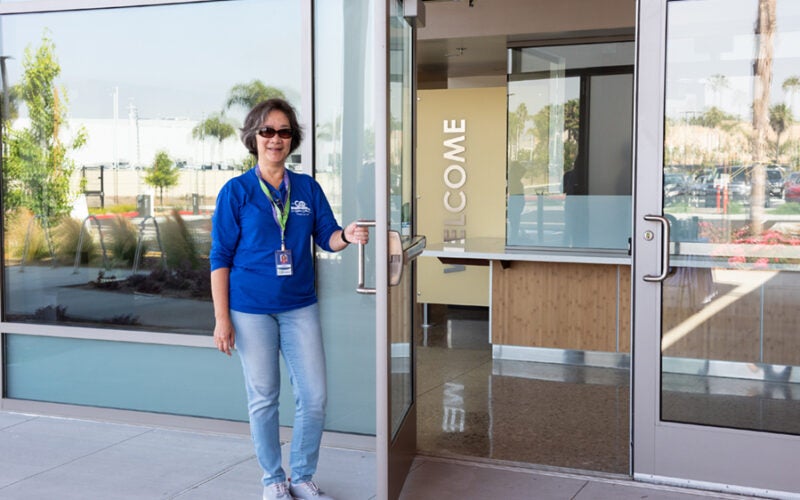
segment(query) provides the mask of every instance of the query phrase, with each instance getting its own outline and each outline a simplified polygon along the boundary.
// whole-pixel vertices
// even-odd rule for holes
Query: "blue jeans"
[[[287,480],[281,464],[281,447],[279,437],[279,401],[280,385],[279,352],[283,355],[295,393],[295,415],[290,457],[291,476],[294,483],[310,481],[316,470],[325,416],[326,397],[326,368],[319,317],[318,304],[276,314],[252,314],[230,311],[235,331],[235,345],[242,363],[248,400],[248,407],[251,433],[258,461],[264,472],[263,481],[264,486]]]

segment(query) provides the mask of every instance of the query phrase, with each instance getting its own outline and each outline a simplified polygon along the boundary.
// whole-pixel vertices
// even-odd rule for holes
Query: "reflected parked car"
[[[707,173],[703,173],[696,176],[690,187],[690,192],[691,198],[695,206],[704,207],[711,207],[716,206],[716,198],[717,190],[714,184],[714,178],[713,174]]]
[[[783,196],[785,180],[784,177],[783,169],[775,167],[770,167],[766,169],[767,192],[769,196],[781,198]]]
[[[795,172],[790,174],[787,180],[784,185],[784,190],[783,194],[784,198],[787,202],[800,202],[800,172]]]
[[[723,189],[727,188],[728,201],[735,202],[746,204],[750,202],[751,187],[749,175],[750,169],[743,166],[732,166],[730,167],[717,167],[715,170],[715,186]]]
[[[668,173],[664,172],[664,193],[665,201],[674,201],[673,198],[688,194],[690,187],[689,179],[686,174],[678,173]]]

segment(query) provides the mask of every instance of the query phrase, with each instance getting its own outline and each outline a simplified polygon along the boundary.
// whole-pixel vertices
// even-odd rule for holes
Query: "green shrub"
[[[7,259],[22,260],[26,237],[30,229],[30,235],[28,243],[28,251],[25,260],[29,263],[36,260],[50,259],[50,254],[42,225],[42,219],[34,221],[34,214],[23,207],[6,213],[5,220],[5,250]]]
[[[132,266],[135,257],[138,238],[138,230],[125,216],[117,215],[110,223],[107,227],[107,233],[106,247],[112,258],[112,267],[125,266]],[[146,252],[146,246],[143,242],[142,255]]]
[[[167,267],[171,269],[182,268],[197,269],[200,263],[197,245],[189,229],[177,210],[173,210],[171,214],[160,227],[160,233],[163,249],[166,254]]]
[[[76,219],[69,217],[64,217],[58,225],[53,229],[53,235],[57,258],[62,262],[66,264],[71,264],[74,262],[79,242],[81,243],[80,254],[80,263],[85,264],[97,264],[99,257],[101,257],[99,242],[95,239],[96,229],[91,222],[87,222],[86,229],[82,229],[82,223]],[[83,238],[81,242],[80,235],[83,230]]]

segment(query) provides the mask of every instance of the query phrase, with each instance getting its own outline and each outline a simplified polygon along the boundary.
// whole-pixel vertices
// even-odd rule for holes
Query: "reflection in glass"
[[[506,244],[510,246],[616,250],[627,250],[631,217],[631,152],[633,81],[633,43],[610,43],[604,44],[509,49],[510,63],[508,112],[507,233]]]
[[[375,203],[374,114],[369,102],[375,91],[373,57],[365,54],[372,50],[371,36],[375,22],[367,1],[337,0],[317,0],[314,7],[315,107],[315,142],[314,175],[327,195],[337,220],[344,223],[358,219],[375,220]],[[375,435],[375,325],[375,296],[357,294],[357,248],[352,247],[332,255],[319,249],[316,253],[317,285],[328,372],[328,398],[326,430]],[[366,285],[374,286],[375,252],[371,242],[365,249]]]
[[[4,313],[4,321],[67,324],[209,335],[213,326],[207,259],[211,215],[216,194],[224,182],[254,164],[235,133],[250,105],[268,96],[282,95],[299,105],[301,12],[296,2],[251,0],[134,8],[2,16],[3,79],[10,84],[3,105]],[[285,41],[283,49],[269,56],[269,66],[259,45],[239,43],[241,33],[267,32]]]
[[[797,69],[800,65],[800,5],[794,2],[765,2],[776,14],[774,32],[767,36],[770,27],[760,25],[758,0],[707,0],[700,2],[671,2],[668,7],[667,68],[664,151],[664,213],[671,222],[671,264],[675,270],[662,287],[662,416],[663,420],[800,434],[800,337],[797,329],[800,307],[800,225],[800,205],[793,190],[800,163],[797,129],[794,125],[800,81]]]

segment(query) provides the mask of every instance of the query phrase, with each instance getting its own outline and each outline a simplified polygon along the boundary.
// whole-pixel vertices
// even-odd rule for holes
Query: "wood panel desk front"
[[[623,254],[586,254],[558,251],[512,252],[506,251],[503,239],[478,238],[465,241],[463,247],[432,245],[422,253],[422,257],[434,257],[446,264],[490,266],[491,287],[490,294],[491,339],[493,345],[507,345],[525,347],[537,347],[626,353],[630,351],[630,257]]]

